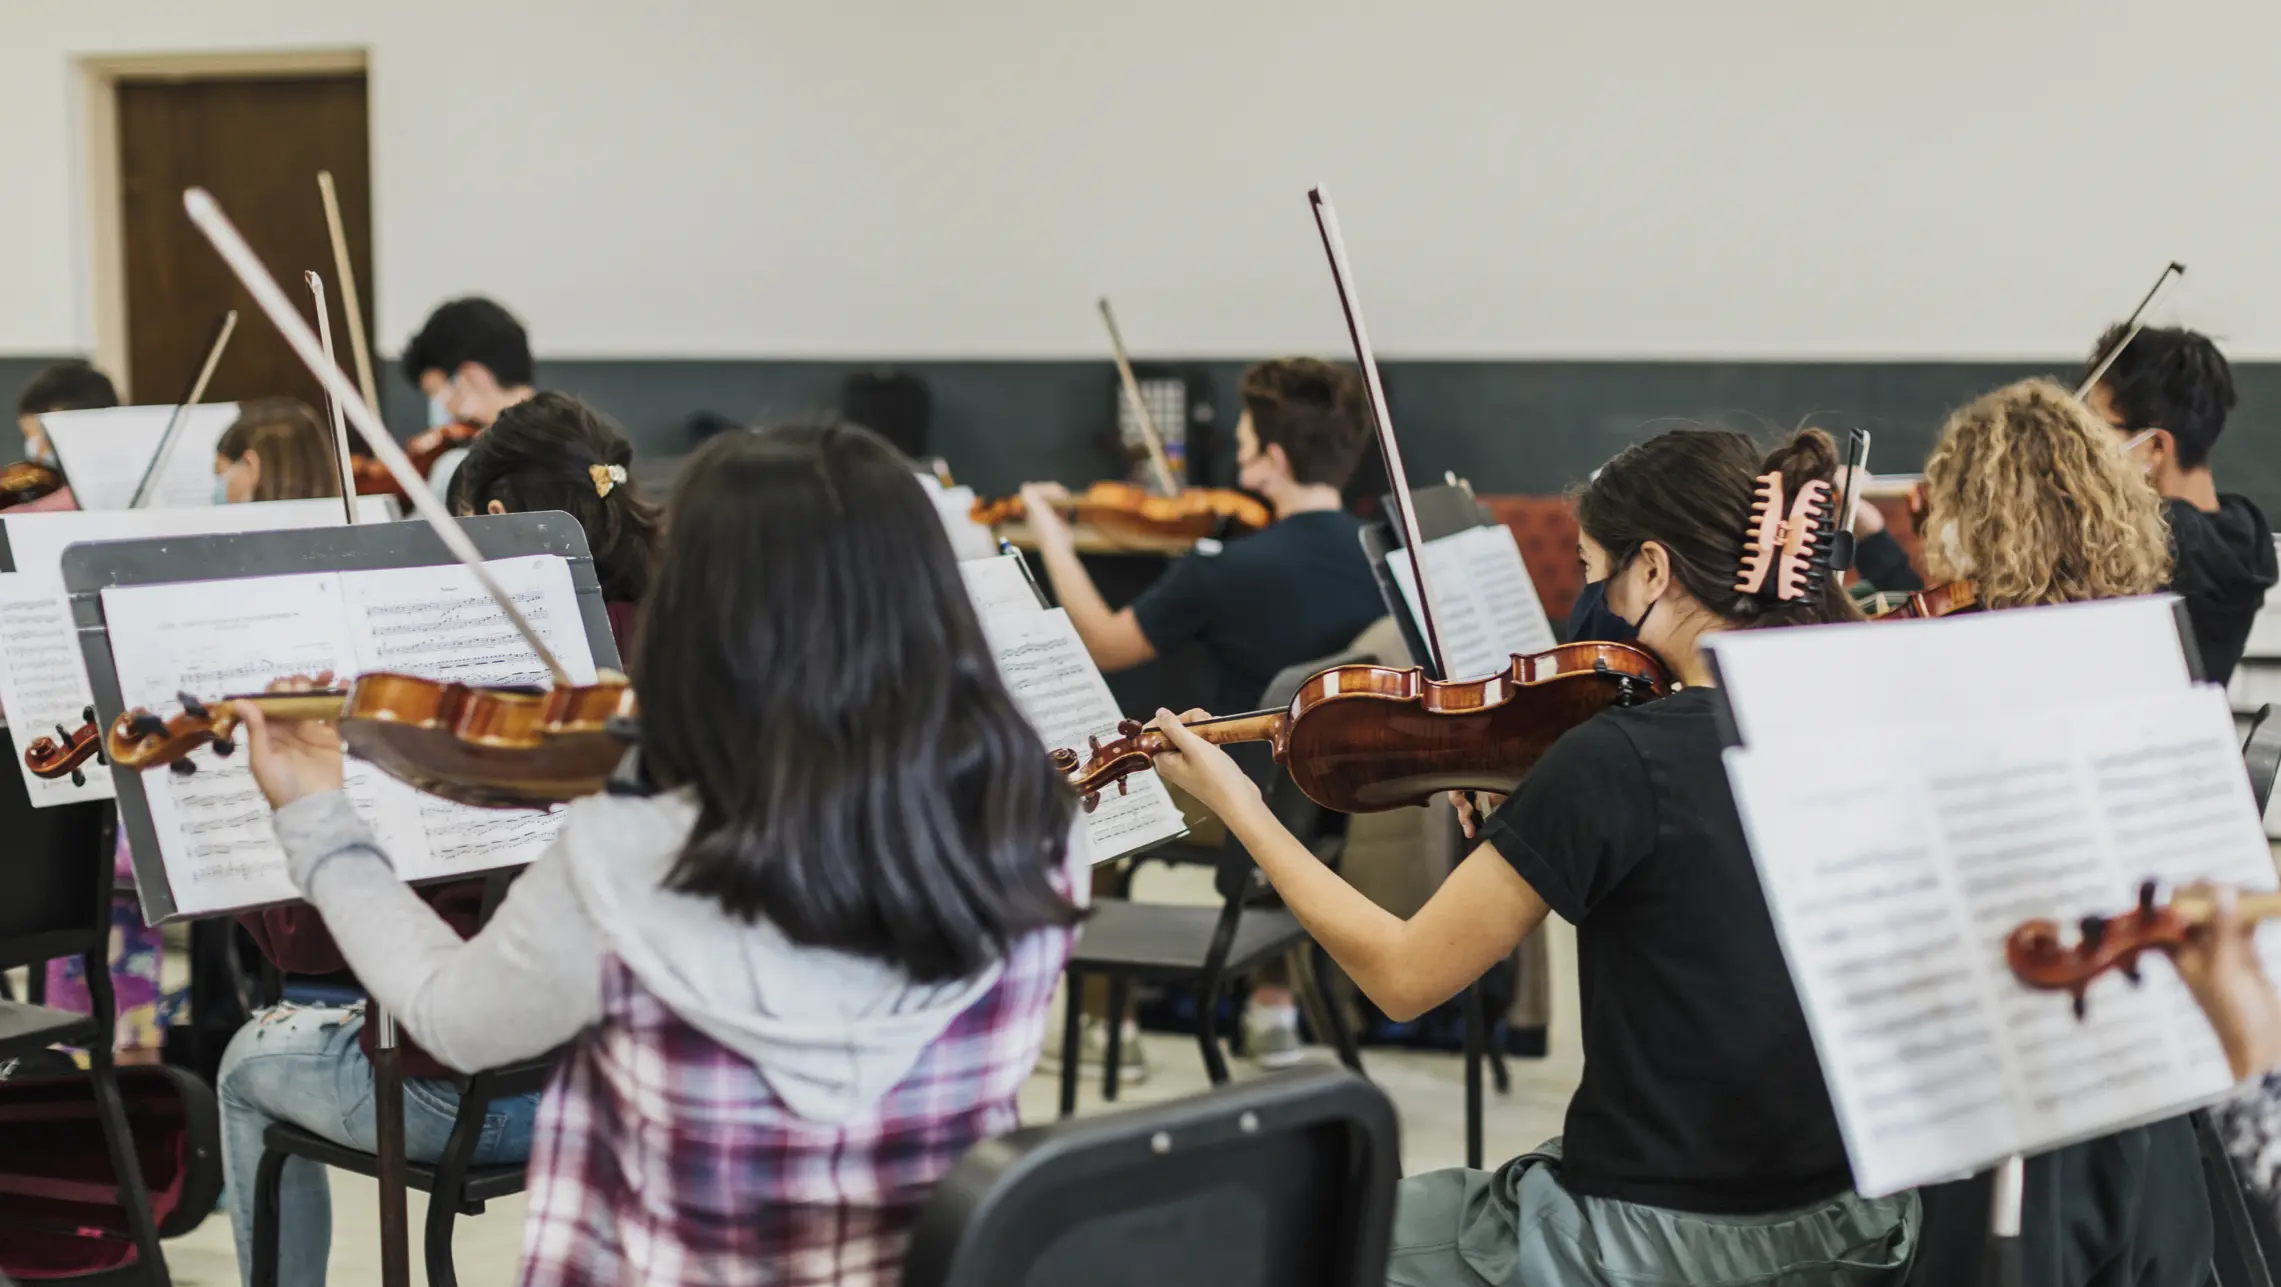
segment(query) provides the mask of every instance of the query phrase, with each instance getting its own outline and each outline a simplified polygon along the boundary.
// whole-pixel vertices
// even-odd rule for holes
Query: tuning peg
[[[193,695],[186,691],[178,692],[177,697],[185,712],[194,719],[205,720],[210,719],[210,714],[205,706]]]
[[[1099,793],[1087,793],[1083,798],[1083,809],[1089,815],[1096,810],[1099,803]]]
[[[2084,991],[2079,987],[2072,990],[2072,1007],[2075,1018],[2080,1021],[2086,1017],[2087,1005]]]
[[[233,754],[237,748],[233,740],[228,738],[215,738],[212,743],[212,748],[216,756],[226,758]]]
[[[1101,743],[1098,736],[1089,736],[1088,741],[1090,749],[1094,755],[1098,755],[1101,747]]]
[[[90,724],[95,723],[95,709],[91,704],[83,707],[82,716],[83,723]]]
[[[2142,923],[2151,924],[2156,918],[2156,902],[2157,882],[2150,879],[2140,883],[2138,894],[2138,914]]]
[[[2135,986],[2141,983],[2141,976],[2137,963],[2137,953],[2134,951],[2122,958],[2116,969]]]
[[[2096,951],[2103,941],[2108,926],[2107,917],[2096,915],[2083,917],[2079,924],[2081,943],[2086,952]]]
[[[1120,797],[1127,795],[1129,787],[1128,779],[1121,777],[1117,778],[1117,786]]]
[[[1129,738],[1139,735],[1146,726],[1140,721],[1129,719],[1121,719],[1115,728],[1119,736]]]
[[[124,732],[130,738],[142,738],[162,736],[166,733],[165,722],[146,710],[139,710],[128,716]]]
[[[59,743],[66,744],[70,742],[72,735],[59,723],[54,726],[58,739]]]
[[[70,776],[73,785],[83,787],[85,784],[85,776],[83,771],[79,769],[75,769],[71,771]]]
[[[196,765],[186,758],[173,761],[169,765],[170,771],[178,776],[186,777],[193,775],[196,771]]]

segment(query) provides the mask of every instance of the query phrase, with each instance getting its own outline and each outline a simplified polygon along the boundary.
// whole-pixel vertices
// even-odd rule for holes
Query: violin
[[[480,432],[478,428],[460,423],[452,423],[427,430],[402,444],[403,451],[416,472],[424,479],[447,451],[468,446]],[[352,470],[358,494],[389,494],[406,496],[386,464],[372,456],[359,454],[352,457]]]
[[[1976,582],[1968,577],[1910,593],[1898,603],[1871,614],[1870,620],[1878,621],[1920,619],[1933,619],[1982,606]]]
[[[1272,520],[1272,512],[1259,499],[1234,489],[1190,488],[1170,496],[1157,495],[1135,484],[1100,480],[1059,507],[1071,513],[1075,521],[1102,529],[1152,537],[1193,539],[1222,536],[1265,528]],[[990,528],[1025,517],[1024,501],[1018,495],[991,501],[977,501],[970,511],[971,519]]]
[[[35,775],[50,778],[76,772],[99,748],[111,764],[134,771],[165,765],[184,776],[196,772],[191,752],[210,744],[218,757],[233,754],[239,718],[231,702],[248,701],[270,718],[336,723],[346,751],[423,792],[469,805],[497,808],[542,808],[602,790],[621,761],[639,724],[635,693],[622,677],[610,676],[598,684],[537,690],[488,689],[377,671],[360,676],[344,688],[240,695],[208,702],[180,693],[181,712],[165,719],[142,707],[123,713],[98,740],[89,726],[56,742],[43,736],[26,748],[25,761]]]
[[[26,745],[23,757],[27,768],[36,776],[46,779],[70,778],[75,786],[85,786],[84,765],[90,758],[102,762],[103,750],[102,741],[92,705],[83,709],[83,726],[77,730],[68,730],[58,723],[53,737],[42,734]]]
[[[1590,642],[1565,645],[1536,654],[1514,655],[1507,671],[1481,680],[1446,682],[1428,679],[1421,669],[1352,664],[1326,669],[1305,681],[1287,708],[1199,720],[1186,726],[1215,745],[1264,741],[1304,795],[1329,809],[1350,814],[1421,805],[1450,790],[1509,793],[1562,734],[1610,706],[1626,706],[1665,695],[1670,681],[1659,660],[1629,644]],[[1109,784],[1124,792],[1124,779],[1172,748],[1164,733],[1128,719],[1111,742],[1093,739],[1089,756],[1066,774],[1090,810]]]
[[[2139,957],[2148,950],[2174,952],[2213,917],[2217,904],[2209,894],[2181,893],[2165,905],[2156,901],[2156,882],[2141,883],[2136,908],[2117,917],[2089,916],[2079,921],[2076,942],[2068,946],[2058,923],[2043,919],[2029,921],[2015,928],[2006,940],[2006,960],[2014,976],[2027,987],[2070,993],[2078,1019],[2085,1013],[2084,990],[2096,977],[2113,970],[2137,983]],[[2281,892],[2240,894],[2236,906],[2243,919],[2253,921],[2281,916]]]
[[[0,468],[0,509],[28,503],[42,499],[61,489],[66,484],[60,472],[46,465],[31,461],[18,461]]]

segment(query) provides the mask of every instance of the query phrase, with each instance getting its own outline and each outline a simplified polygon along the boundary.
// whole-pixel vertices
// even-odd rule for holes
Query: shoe
[[[1121,1086],[1137,1086],[1148,1081],[1150,1071],[1144,1050],[1141,1033],[1136,1024],[1128,1019],[1121,1037],[1119,1059],[1119,1082]],[[1104,1067],[1106,1055],[1106,1024],[1101,1018],[1086,1016],[1079,1044],[1080,1069]],[[1057,1039],[1048,1042],[1038,1062],[1037,1072],[1057,1075],[1061,1068],[1061,1042]]]
[[[1306,1059],[1306,1048],[1300,1038],[1295,1006],[1255,1006],[1246,1023],[1246,1053],[1251,1061],[1264,1069],[1275,1070],[1293,1067]]]

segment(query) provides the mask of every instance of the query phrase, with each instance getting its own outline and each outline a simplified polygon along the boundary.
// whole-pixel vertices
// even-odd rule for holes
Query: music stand
[[[1484,1106],[1483,1067],[1487,1057],[1488,1014],[1481,983],[1477,979],[1461,992],[1465,1070],[1467,1166],[1478,1169],[1484,1165]],[[1388,565],[1388,555],[1403,547],[1392,523],[1382,519],[1364,525],[1358,534],[1375,581],[1414,661],[1433,679],[1446,679],[1438,674],[1421,628]],[[1454,481],[1443,485],[1412,489],[1411,496],[1422,538],[1431,541],[1479,527],[1497,525],[1466,482]],[[1381,513],[1395,512],[1391,496],[1381,502]]]
[[[101,727],[107,727],[123,713],[124,704],[100,597],[103,588],[427,566],[462,566],[425,523],[376,524],[74,545],[63,554],[62,572]],[[567,560],[595,667],[617,669],[620,664],[585,532],[570,515],[552,511],[457,520],[486,560],[547,554]],[[405,1210],[401,1205],[404,1166],[402,1101],[392,1018],[376,1004],[367,1003],[367,1021],[376,1027],[375,1089],[381,1198],[382,1263],[402,1264],[409,1253]],[[120,824],[125,827],[147,921],[182,920],[166,875],[147,798],[138,773],[115,773]]]

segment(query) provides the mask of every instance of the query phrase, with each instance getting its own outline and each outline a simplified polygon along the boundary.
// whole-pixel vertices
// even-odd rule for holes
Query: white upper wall
[[[356,46],[370,50],[379,345],[392,351],[445,296],[492,293],[526,317],[542,357],[1100,356],[1094,297],[1111,295],[1136,352],[1217,355],[1342,348],[1344,339],[1303,194],[1321,181],[1337,196],[1376,339],[1390,355],[1512,357],[2050,357],[2079,354],[2173,256],[2191,265],[2173,314],[2219,335],[2236,356],[2281,358],[2281,7],[2253,0],[1922,0],[1880,7],[1813,0],[1635,0],[1617,5],[1504,0],[1146,0],[768,0],[456,0],[111,1],[0,7],[0,354],[86,350],[93,343],[77,62],[81,54]]]

